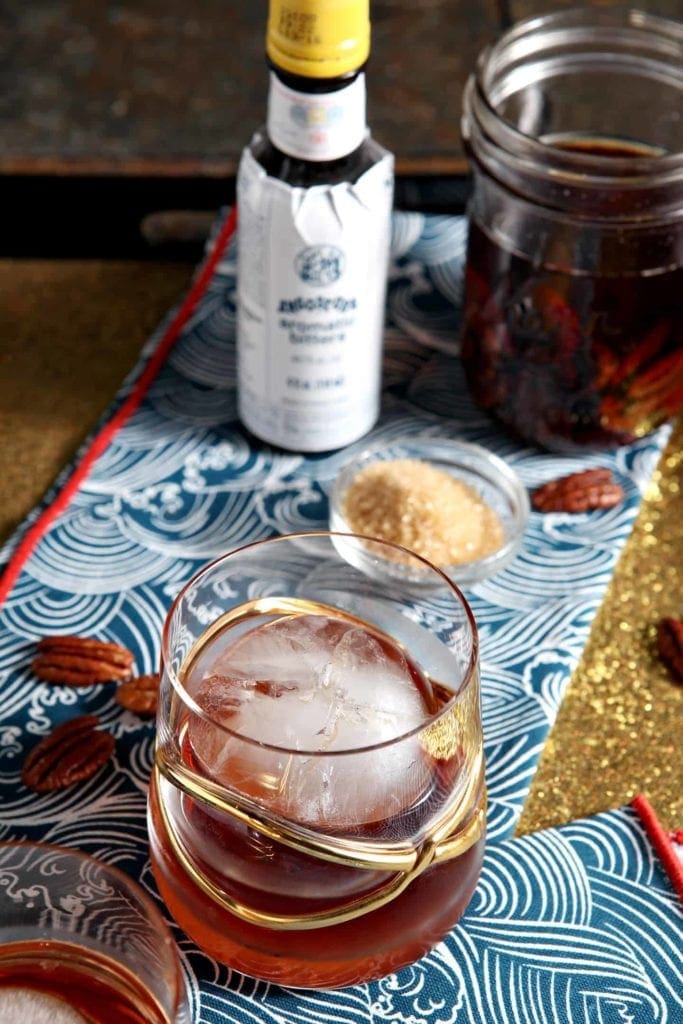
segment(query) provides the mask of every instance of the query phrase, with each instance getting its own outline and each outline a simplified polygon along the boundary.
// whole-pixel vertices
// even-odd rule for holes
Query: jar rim
[[[608,198],[610,193],[647,193],[655,208],[683,208],[683,147],[671,151],[634,145],[634,154],[601,153],[558,144],[558,137],[541,138],[515,124],[498,109],[499,102],[519,87],[525,63],[540,55],[555,70],[561,57],[552,57],[552,43],[569,67],[573,58],[572,74],[581,69],[581,58],[596,65],[635,67],[637,59],[640,76],[652,78],[664,75],[683,96],[683,23],[632,9],[576,8],[532,17],[520,21],[481,52],[465,89],[462,128],[464,141],[471,154],[499,178],[518,177],[539,181],[552,181],[552,188],[560,195],[563,188],[600,189]],[[583,136],[589,146],[592,140],[587,131]]]

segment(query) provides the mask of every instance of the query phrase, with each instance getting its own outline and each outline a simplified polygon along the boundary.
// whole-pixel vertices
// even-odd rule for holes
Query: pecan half
[[[76,686],[88,686],[96,683],[129,678],[134,661],[134,656],[130,651],[120,645],[91,639],[71,636],[51,636],[41,640],[38,645],[38,654],[32,663],[33,670],[38,677],[45,681]]]
[[[39,794],[67,787],[93,776],[100,767],[108,761],[114,751],[115,743],[112,735],[97,728],[100,720],[96,715],[83,715],[64,722],[55,728],[53,732],[45,737],[30,751],[23,765],[21,778],[25,786]]]
[[[123,707],[141,715],[154,715],[157,709],[160,680],[158,674],[145,674],[138,676],[132,677],[118,685],[114,699]]]
[[[667,666],[676,680],[683,683],[683,620],[670,617],[660,619],[657,629],[657,645],[660,658]]]
[[[571,474],[561,478],[547,482],[535,490],[532,496],[532,505],[539,512],[562,512],[577,513],[591,510],[611,508],[619,504],[624,498],[623,488],[615,481],[609,469],[595,468]]]

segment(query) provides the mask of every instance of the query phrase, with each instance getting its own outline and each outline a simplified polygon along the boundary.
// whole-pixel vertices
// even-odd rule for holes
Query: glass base
[[[372,981],[416,961],[437,944],[460,918],[470,900],[479,875],[484,849],[484,837],[459,857],[427,870],[391,903],[352,921],[323,928],[281,931],[248,924],[215,903],[192,880],[174,856],[158,806],[155,783],[150,786],[149,821],[151,861],[158,887],[171,915],[205,952],[225,965],[249,976],[294,988],[335,988]]]

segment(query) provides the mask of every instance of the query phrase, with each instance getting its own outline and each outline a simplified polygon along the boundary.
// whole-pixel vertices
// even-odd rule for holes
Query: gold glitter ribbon
[[[683,617],[683,587],[680,574],[683,563],[683,419],[677,423],[645,495],[632,533],[626,544],[540,760],[539,766],[517,830],[520,835],[626,804],[641,792],[649,798],[665,828],[680,828],[683,824],[683,761],[681,739],[683,716],[683,690],[657,656],[656,625],[663,616]]]

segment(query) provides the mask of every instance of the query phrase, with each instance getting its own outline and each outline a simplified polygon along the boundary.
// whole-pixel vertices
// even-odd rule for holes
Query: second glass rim
[[[60,856],[68,856],[78,861],[93,864],[98,868],[113,875],[123,886],[128,888],[139,902],[171,960],[174,974],[173,1011],[175,1015],[182,1011],[184,1002],[188,997],[187,987],[182,968],[179,950],[166,920],[150,894],[145,890],[140,882],[116,865],[100,859],[78,848],[39,840],[2,838],[0,842],[0,857],[5,850],[25,850],[28,856],[33,851],[37,853],[42,851]],[[45,886],[49,889],[51,880],[58,883],[62,876],[57,874],[51,874]],[[2,936],[2,930],[0,921],[0,948],[8,943]],[[40,941],[49,941],[50,937],[43,935]],[[137,975],[142,984],[146,983]],[[0,861],[0,870],[4,867]]]
[[[276,535],[244,544],[224,553],[202,567],[185,583],[172,602],[164,621],[161,646],[161,673],[167,673],[174,689],[185,706],[195,715],[213,727],[245,743],[264,750],[307,758],[330,758],[351,757],[390,748],[432,727],[446,715],[469,689],[475,676],[479,658],[479,645],[478,630],[472,610],[462,591],[445,572],[415,552],[389,541],[367,535],[321,530]],[[169,633],[171,620],[188,591],[200,578],[231,557],[250,550],[280,541],[304,541],[313,538],[339,539],[363,541],[394,549],[402,555],[408,555],[441,577],[464,612],[471,633],[471,647],[460,687],[444,705],[413,728],[387,740],[366,746],[330,751],[297,749],[264,742],[243,734],[213,719],[191,696],[173,668],[169,648]]]

